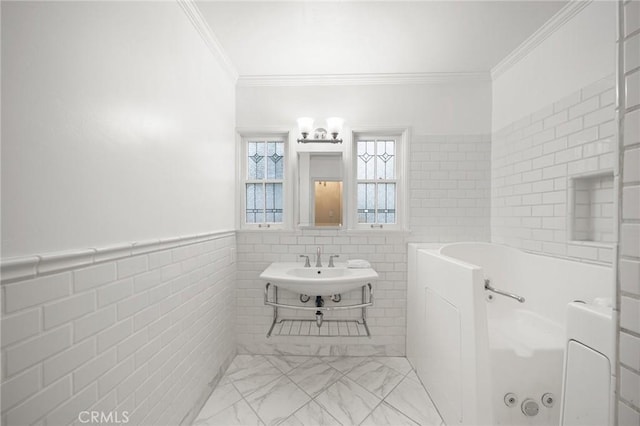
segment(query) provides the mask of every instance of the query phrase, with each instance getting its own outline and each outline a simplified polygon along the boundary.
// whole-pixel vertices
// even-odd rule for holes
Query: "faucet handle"
[[[304,268],[305,267],[310,267],[310,263],[309,256],[300,254],[299,257],[304,258],[305,258]]]
[[[329,259],[329,262],[328,267],[335,267],[333,260],[335,258],[341,257],[338,255],[331,255]]]

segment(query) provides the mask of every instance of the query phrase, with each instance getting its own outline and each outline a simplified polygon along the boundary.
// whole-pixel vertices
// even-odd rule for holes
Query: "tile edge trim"
[[[77,268],[149,253],[228,237],[236,235],[236,230],[223,230],[213,232],[187,235],[169,238],[117,244],[94,248],[68,250],[0,259],[0,284],[7,284]]]

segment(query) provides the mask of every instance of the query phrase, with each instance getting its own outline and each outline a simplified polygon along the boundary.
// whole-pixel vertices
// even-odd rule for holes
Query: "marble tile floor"
[[[440,426],[444,424],[432,402],[406,358],[400,357],[321,357],[299,356],[237,355],[193,423],[194,426],[209,425],[213,426],[248,425],[316,426],[333,425],[377,425],[394,426],[407,425]]]

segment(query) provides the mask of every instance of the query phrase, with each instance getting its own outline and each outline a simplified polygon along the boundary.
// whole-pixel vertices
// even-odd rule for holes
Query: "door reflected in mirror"
[[[341,152],[298,152],[298,169],[299,219],[298,226],[302,228],[317,228],[321,229],[340,228],[344,225],[343,211],[345,203],[343,189],[343,160]]]
[[[331,181],[323,180],[314,182],[314,226],[342,226],[342,181]]]

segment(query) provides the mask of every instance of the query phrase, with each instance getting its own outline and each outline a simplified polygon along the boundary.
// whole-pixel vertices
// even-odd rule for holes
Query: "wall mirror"
[[[314,200],[314,213],[313,224],[318,227],[329,226],[339,227],[342,226],[342,181],[319,180],[315,180],[313,196]]]
[[[298,156],[299,176],[299,203],[300,219],[299,226],[304,227],[333,228],[343,227],[344,219],[343,170],[342,153],[338,152],[300,152]]]

